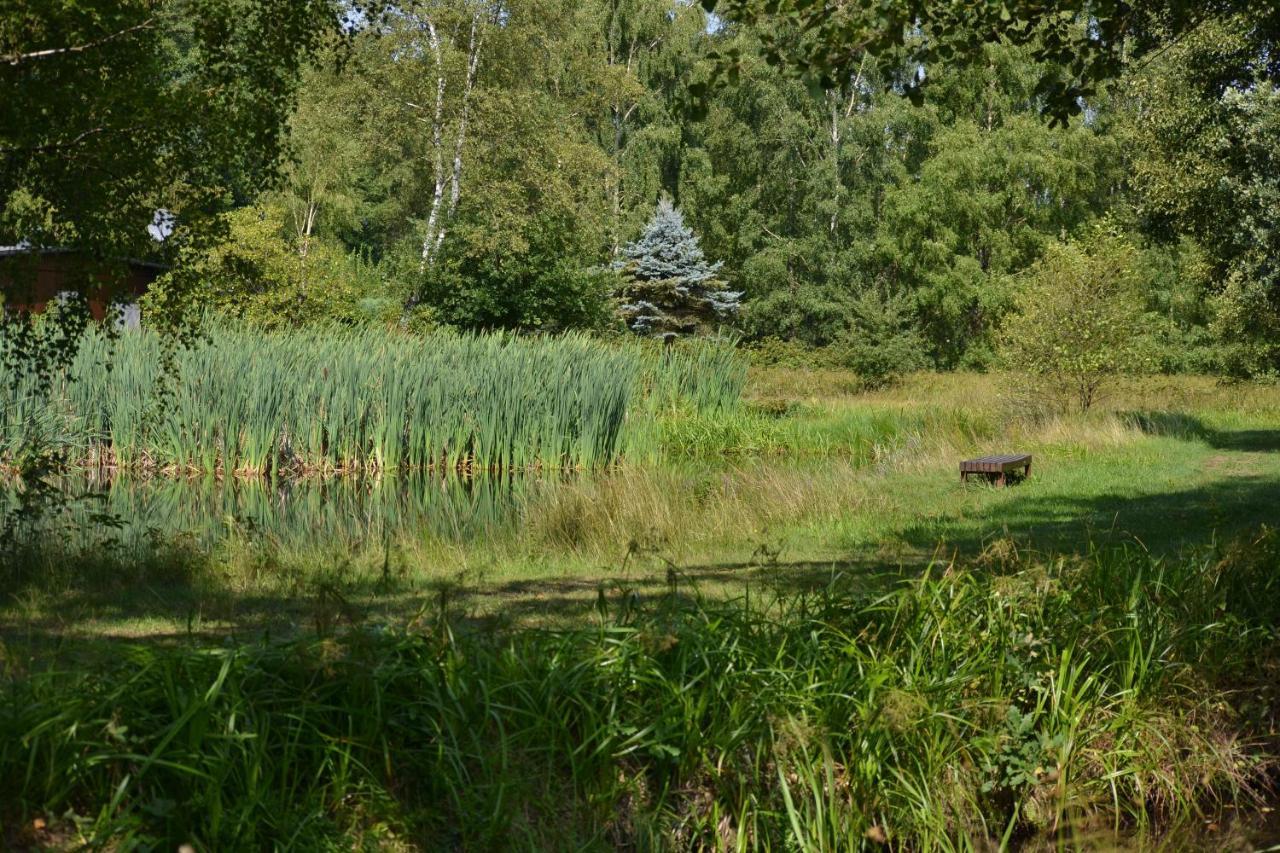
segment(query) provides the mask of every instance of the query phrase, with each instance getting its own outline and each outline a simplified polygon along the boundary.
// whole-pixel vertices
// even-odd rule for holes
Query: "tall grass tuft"
[[[479,335],[440,333],[425,337],[336,329],[259,333],[213,323],[202,341],[178,352],[173,371],[162,368],[162,342],[154,333],[124,333],[115,340],[96,331],[87,334],[70,368],[58,374],[47,391],[30,375],[0,375],[0,460],[12,460],[32,435],[67,452],[75,463],[137,469],[231,473],[424,469],[506,470],[583,468],[607,464],[618,458],[629,415],[646,398],[654,405],[686,404],[701,412],[734,406],[742,388],[742,368],[730,346],[694,344],[657,357],[636,346],[613,346],[581,335],[529,338],[500,333]]]
[[[1041,836],[1072,847],[1071,827],[1153,830],[1251,803],[1276,767],[1280,604],[1274,570],[1280,539],[1265,531],[1232,547],[1165,562],[1136,549],[1103,551],[1083,558],[1038,559],[995,548],[976,566],[942,566],[888,594],[869,597],[831,589],[776,602],[710,604],[685,595],[675,574],[669,595],[650,606],[602,594],[597,624],[568,631],[470,631],[441,612],[405,632],[355,631],[312,639],[217,648],[138,648],[104,666],[20,675],[0,684],[0,821],[31,828],[37,819],[101,848],[194,844],[200,849],[347,848],[405,843],[427,849],[758,849],[849,850],[886,841],[896,849],[982,849]]]

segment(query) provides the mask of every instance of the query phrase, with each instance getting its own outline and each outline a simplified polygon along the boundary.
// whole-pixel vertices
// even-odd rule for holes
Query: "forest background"
[[[614,313],[614,263],[665,197],[677,204],[729,285],[745,295],[737,330],[767,358],[816,358],[861,367],[877,353],[891,352],[898,368],[990,368],[1003,323],[1017,308],[1028,270],[1056,243],[1070,243],[1087,256],[1124,246],[1151,365],[1161,370],[1261,374],[1276,368],[1277,272],[1269,259],[1280,195],[1273,144],[1280,121],[1280,98],[1244,24],[1230,16],[1206,21],[1090,98],[1066,128],[1046,121],[1037,85],[1047,71],[1027,47],[985,46],[985,61],[958,67],[905,67],[889,80],[871,62],[826,89],[767,62],[755,35],[689,5],[662,0],[520,0],[493,5],[461,0],[395,16],[358,34],[341,69],[326,62],[305,76],[291,130],[293,157],[278,192],[231,201],[231,231],[205,273],[222,305],[268,326],[328,320],[538,330],[622,328]],[[731,79],[706,86],[726,52],[740,57]],[[916,106],[899,91],[927,76],[927,100]]]

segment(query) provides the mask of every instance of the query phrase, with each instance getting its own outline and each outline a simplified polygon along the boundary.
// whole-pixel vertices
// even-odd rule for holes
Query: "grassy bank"
[[[445,612],[426,610],[407,632],[354,630],[306,640],[225,648],[136,648],[105,668],[24,672],[0,686],[0,798],[8,843],[193,844],[202,849],[293,848],[761,849],[849,850],[889,843],[913,849],[956,849],[1037,837],[1167,828],[1225,806],[1249,806],[1276,769],[1280,539],[1265,530],[1231,545],[1175,560],[1155,559],[1131,547],[1070,558],[989,557],[982,563],[941,565],[881,596],[856,596],[835,590],[722,604],[687,599],[675,574],[668,594],[646,606],[624,596],[602,598],[594,618],[570,631],[481,632],[451,625]]]
[[[1078,555],[1086,544],[1129,544],[1166,557],[1275,522],[1280,480],[1280,390],[1263,386],[1225,386],[1193,378],[1141,384],[1117,392],[1111,409],[1070,417],[1007,412],[992,405],[999,377],[920,375],[894,390],[865,395],[839,385],[847,376],[753,376],[744,410],[730,414],[752,435],[784,436],[774,450],[753,453],[726,443],[658,465],[624,465],[591,477],[476,480],[313,478],[301,483],[238,479],[209,482],[114,480],[105,494],[70,506],[0,564],[0,636],[56,643],[65,636],[179,636],[192,630],[253,636],[263,629],[293,633],[314,623],[313,606],[335,590],[360,612],[395,625],[445,588],[461,610],[487,620],[569,625],[588,615],[599,586],[627,582],[645,596],[662,592],[670,565],[696,579],[707,596],[733,596],[762,577],[792,592],[824,585],[836,574],[855,587],[913,574],[937,557],[975,557],[994,545]],[[1010,448],[1035,453],[1036,474],[1017,489],[997,490],[958,482],[957,459]],[[676,431],[702,420],[689,412],[669,422]],[[785,390],[785,413],[767,403]]]
[[[183,474],[244,474],[421,470],[501,471],[598,467],[615,461],[621,452],[646,453],[646,426],[657,412],[717,413],[737,406],[746,369],[730,348],[707,343],[658,350],[571,335],[552,338],[437,333],[426,337],[338,329],[263,333],[210,323],[203,340],[174,353],[174,364],[165,369],[160,337],[148,332],[123,333],[116,341],[96,332],[87,333],[71,366],[42,388],[39,372],[29,369],[17,378],[0,369],[0,462],[13,463],[33,446],[65,455],[74,466]]]

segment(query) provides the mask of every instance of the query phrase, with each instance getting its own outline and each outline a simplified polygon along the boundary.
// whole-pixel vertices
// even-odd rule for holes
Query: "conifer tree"
[[[631,330],[642,335],[667,338],[698,333],[737,316],[742,292],[728,290],[718,275],[722,263],[708,263],[693,231],[685,225],[680,211],[664,198],[640,238],[622,248],[623,259],[618,265],[624,280],[619,292],[621,315]]]

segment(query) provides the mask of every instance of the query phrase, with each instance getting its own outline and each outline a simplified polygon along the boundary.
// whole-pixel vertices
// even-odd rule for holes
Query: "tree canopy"
[[[885,2],[832,4],[822,0],[701,0],[706,10],[759,29],[766,57],[773,63],[807,71],[827,86],[848,75],[870,55],[889,82],[919,103],[931,70],[941,64],[985,61],[985,46],[995,43],[1031,47],[1031,56],[1042,68],[1036,88],[1046,112],[1057,124],[1082,111],[1082,100],[1096,95],[1101,85],[1118,77],[1129,64],[1195,33],[1208,21],[1234,16],[1258,39],[1273,43],[1280,34],[1280,4],[1239,0],[1068,0],[1064,2],[1025,0],[950,2],[943,0],[889,0]],[[734,61],[739,55],[732,51],[724,58]]]
[[[1164,367],[1255,374],[1280,368],[1280,283],[1275,273],[1276,4],[1071,2],[826,4],[720,0],[711,7],[669,0],[441,0],[372,8],[294,0],[265,9],[249,0],[136,0],[113,4],[59,0],[52,5],[26,3],[0,24],[0,83],[15,96],[0,101],[0,245],[76,245],[101,260],[147,254],[176,264],[174,290],[264,325],[391,323],[400,328],[620,329],[634,322],[615,297],[642,279],[626,277],[629,246],[667,197],[741,308],[723,315],[752,346],[782,340],[882,373],[885,352],[901,365],[984,368],[998,363],[1002,327],[1014,314],[1023,273],[1104,221],[1134,246],[1145,327]],[[147,229],[174,232],[157,243]]]
[[[94,267],[109,273],[120,258],[160,256],[171,262],[209,245],[222,231],[218,214],[253,199],[279,176],[286,152],[287,120],[294,108],[302,68],[324,45],[344,37],[338,10],[329,0],[285,0],[267,5],[247,0],[126,0],[108,3],[73,0],[13,0],[0,19],[0,246],[73,247]]]

